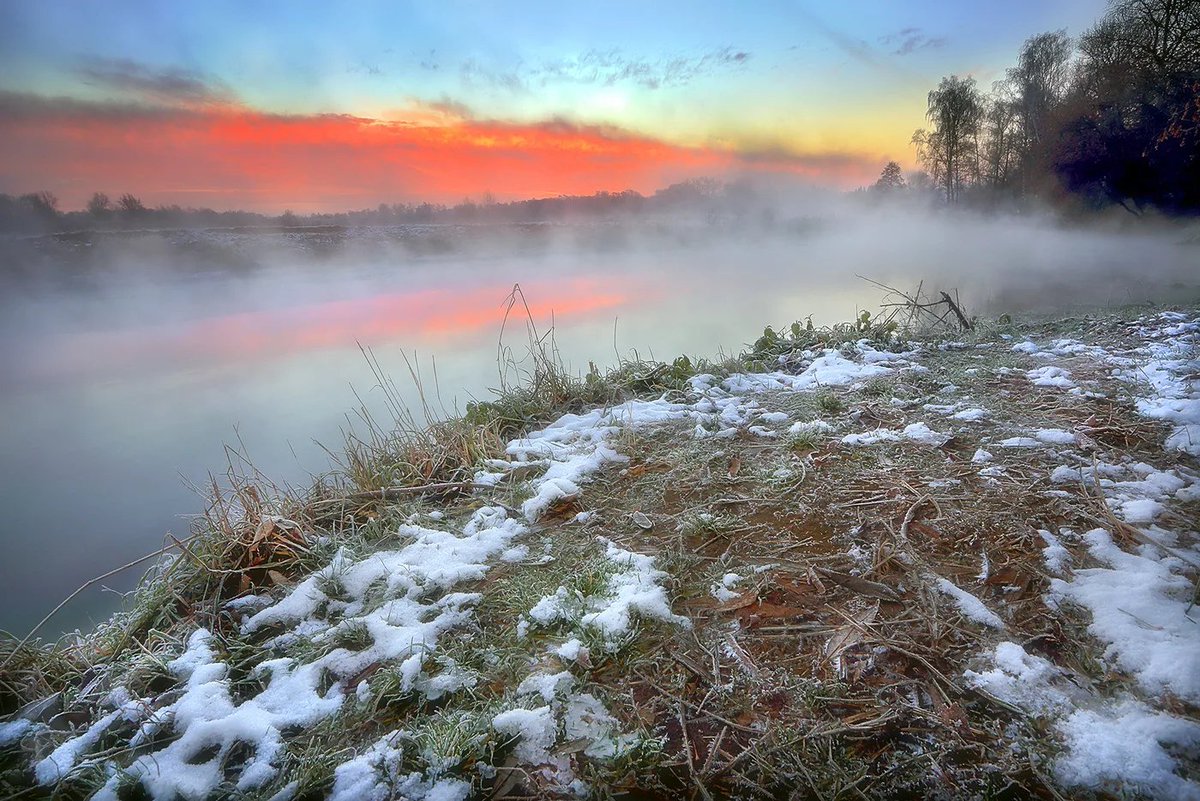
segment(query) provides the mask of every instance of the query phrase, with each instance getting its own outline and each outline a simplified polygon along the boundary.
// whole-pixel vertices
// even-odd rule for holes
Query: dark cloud
[[[200,106],[227,104],[235,100],[234,94],[227,86],[198,72],[177,68],[158,69],[127,59],[89,58],[78,65],[74,71],[84,83],[104,87],[141,100],[169,105]]]
[[[895,55],[904,56],[924,49],[938,49],[947,43],[946,37],[932,37],[925,34],[919,27],[909,27],[879,38],[879,43],[886,47],[893,48],[891,52]]]
[[[27,93],[0,90],[0,121],[15,121],[30,120],[38,122],[55,122],[74,119],[85,120],[152,120],[193,114],[191,110],[175,107],[169,108],[158,105],[151,106],[126,100],[98,102],[67,97],[51,97]]]

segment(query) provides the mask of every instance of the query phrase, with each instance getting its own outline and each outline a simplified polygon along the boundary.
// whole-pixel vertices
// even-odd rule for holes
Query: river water
[[[331,464],[319,443],[338,448],[348,412],[362,399],[377,411],[384,408],[361,348],[369,348],[415,404],[406,361],[420,368],[428,400],[450,414],[498,384],[497,351],[507,296],[518,283],[542,332],[553,326],[561,357],[577,372],[632,356],[664,359],[738,352],[768,324],[783,325],[810,315],[817,325],[846,320],[879,304],[881,292],[855,274],[910,287],[923,278],[964,289],[966,305],[1046,301],[1045,287],[1075,287],[1064,300],[1116,303],[1194,289],[1195,250],[1177,236],[1140,236],[983,229],[962,234],[962,221],[928,232],[895,220],[872,224],[809,219],[768,229],[716,229],[709,220],[667,225],[400,229],[353,231],[143,233],[17,243],[8,254],[18,265],[0,302],[0,627],[19,636],[83,582],[162,546],[168,533],[185,536],[205,500],[193,487],[227,466],[229,444],[278,483],[304,484]],[[94,586],[56,615],[42,633],[52,637],[111,614],[141,572],[139,567]],[[1129,271],[1122,248],[1135,246],[1162,264],[1155,283],[1118,280]],[[525,320],[512,317],[503,343],[521,351]],[[1088,264],[1083,276],[1062,268]],[[1007,294],[1016,275],[1024,288]]]

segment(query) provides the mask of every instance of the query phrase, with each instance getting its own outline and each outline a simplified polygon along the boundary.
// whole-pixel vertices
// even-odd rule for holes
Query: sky
[[[888,159],[915,168],[911,134],[923,125],[927,94],[945,74],[971,75],[986,89],[1013,63],[1024,39],[1060,27],[1077,36],[1103,14],[1105,0],[860,0],[856,2],[439,2],[207,0],[134,1],[0,0],[0,193],[48,190],[66,210],[81,208],[94,191],[136,194],[147,205],[309,212],[370,208],[380,203],[455,202],[488,196],[503,200],[632,189],[646,194],[686,178],[782,173],[812,184],[846,190],[872,182]]]

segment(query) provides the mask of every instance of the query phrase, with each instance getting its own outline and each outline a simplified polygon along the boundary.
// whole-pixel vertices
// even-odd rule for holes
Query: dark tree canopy
[[[1169,213],[1200,213],[1200,0],[1111,0],[1105,15],[1074,42],[1062,30],[1030,36],[1017,55],[1016,63],[986,96],[978,93],[971,78],[946,77],[928,97],[929,130],[919,130],[912,138],[920,159],[947,202],[995,200],[1002,197],[1018,203],[1031,199],[1097,206],[1117,203],[1134,212],[1150,206]]]

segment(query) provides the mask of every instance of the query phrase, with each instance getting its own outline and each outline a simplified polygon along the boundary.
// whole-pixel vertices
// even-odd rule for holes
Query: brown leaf
[[[267,575],[270,579],[272,584],[277,585],[282,585],[288,583],[288,578],[278,571],[273,569],[267,569]]]
[[[910,533],[915,531],[924,535],[929,538],[939,540],[943,539],[943,535],[938,530],[927,524],[919,521],[911,521],[908,530]]]
[[[900,592],[886,585],[847,574],[816,566],[814,570],[820,575],[857,593],[886,600],[900,600]]]
[[[728,471],[729,478],[736,477],[740,471],[741,461],[739,457],[735,456],[730,461]]]
[[[808,581],[798,582],[790,580],[781,576],[777,576],[772,580],[779,589],[779,595],[786,599],[806,603],[814,601],[820,593],[817,587]]]
[[[275,532],[275,521],[269,517],[265,517],[261,521],[249,544],[252,548]]]
[[[741,609],[755,603],[758,599],[757,590],[749,590],[721,603],[716,607],[717,611],[726,612]]]
[[[671,469],[669,464],[661,462],[656,462],[652,463],[644,463],[631,466],[627,470],[627,474],[631,477],[637,477],[649,472],[665,472]]]
[[[745,607],[742,614],[751,615],[768,618],[781,618],[803,616],[808,611],[800,607],[781,605],[765,602],[761,602],[753,606]]]

